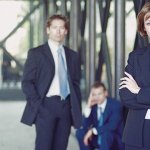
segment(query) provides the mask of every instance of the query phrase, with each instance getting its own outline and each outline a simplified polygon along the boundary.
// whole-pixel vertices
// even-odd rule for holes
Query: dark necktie
[[[101,127],[103,124],[103,118],[102,107],[98,107],[99,114],[100,114],[98,122],[98,127]],[[102,140],[101,135],[98,134],[98,145],[101,145]]]
[[[62,48],[61,47],[57,49],[58,53],[58,72],[60,87],[60,94],[63,99],[65,99],[70,92],[68,84],[67,71],[65,67],[65,63],[62,53]]]

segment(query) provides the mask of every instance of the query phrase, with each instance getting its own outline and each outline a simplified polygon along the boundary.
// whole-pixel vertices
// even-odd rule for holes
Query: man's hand
[[[97,103],[97,101],[93,99],[92,93],[91,91],[88,99],[87,107],[88,106],[90,108],[94,105],[98,104]]]
[[[93,135],[92,129],[88,130],[88,131],[84,137],[84,143],[87,147],[89,143],[87,142],[92,139],[92,135]]]

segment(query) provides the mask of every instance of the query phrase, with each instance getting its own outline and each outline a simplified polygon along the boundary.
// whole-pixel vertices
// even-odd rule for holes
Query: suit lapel
[[[51,52],[50,48],[48,44],[48,42],[46,42],[44,46],[44,51],[43,52],[48,61],[54,66],[55,66],[54,59]]]
[[[47,57],[49,61],[54,65],[55,64],[54,61],[50,48],[48,44],[48,42],[46,42],[44,46],[44,51],[43,52],[46,57],[46,59]],[[70,57],[71,59],[70,55],[69,50],[65,45],[64,47],[66,59],[67,67],[70,71],[71,65],[71,60]]]
[[[105,122],[107,118],[108,118],[111,111],[110,110],[109,104],[110,106],[109,100],[107,100],[107,103],[104,111],[103,118],[103,122]]]
[[[68,48],[64,46],[65,53],[67,66],[68,73],[70,74],[71,68],[71,59],[70,55],[69,50]]]
[[[143,83],[146,84],[150,84],[150,79],[149,75],[150,71],[150,46],[149,46],[144,50],[142,48],[141,52],[142,50],[146,52],[144,52],[144,53],[137,56],[137,65],[139,69],[136,70],[136,74],[138,74],[138,76],[136,76],[136,80],[139,81],[145,82]],[[138,84],[140,84],[139,82]],[[137,79],[138,78],[140,79]]]
[[[93,106],[93,113],[92,117],[94,124],[98,124],[99,120],[97,115],[98,105],[94,105],[96,106]]]

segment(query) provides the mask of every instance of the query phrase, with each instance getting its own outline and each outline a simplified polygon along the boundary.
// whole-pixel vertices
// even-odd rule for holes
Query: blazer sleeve
[[[83,116],[83,121],[82,125],[85,130],[86,130],[90,129],[93,125],[93,121],[90,113],[90,116],[86,118],[87,117]]]
[[[144,93],[142,94],[143,89],[140,93],[142,93],[137,96],[137,94],[134,94],[130,92],[127,88],[122,88],[124,89],[120,89],[119,92],[120,97],[123,104],[127,107],[133,109],[147,109],[150,107],[148,106],[147,105],[143,103],[139,103],[140,96],[141,98]],[[128,61],[127,62],[127,66],[125,67],[125,71],[132,75],[134,79],[134,60],[135,52],[131,52],[129,55]],[[150,88],[149,90],[149,96],[150,94]]]
[[[97,123],[97,114],[96,116],[97,111],[96,107],[97,107],[95,104],[93,107],[92,105],[91,111],[88,117],[85,117],[84,115],[83,124],[83,128],[85,129],[89,129],[93,127],[94,127],[94,122],[96,121]]]
[[[74,53],[77,55],[75,55],[74,68],[75,69],[74,72],[75,73],[73,79],[73,84],[75,88],[74,87],[77,96],[78,98],[78,99],[80,106],[80,111],[81,109],[81,97],[80,86],[81,72],[80,65],[79,61],[80,63],[78,53]]]
[[[38,63],[37,65],[37,53],[34,49],[30,49],[32,50],[29,50],[26,62],[25,62],[23,74],[22,81],[22,89],[25,95],[27,100],[30,104],[34,104],[35,105],[40,102],[40,97],[37,91],[36,84],[37,84],[36,80],[37,72]]]
[[[150,107],[150,87],[142,87],[137,95],[137,102],[144,105],[149,105],[149,109]]]

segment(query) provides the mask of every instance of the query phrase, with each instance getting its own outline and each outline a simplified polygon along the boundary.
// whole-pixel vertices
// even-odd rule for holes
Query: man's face
[[[50,39],[55,42],[60,43],[62,43],[65,38],[65,37],[67,34],[67,29],[65,27],[65,22],[63,20],[59,19],[54,19],[51,23],[50,27],[47,27],[47,32],[49,39]]]
[[[98,104],[102,104],[105,100],[107,96],[107,91],[105,91],[103,87],[98,87],[100,88],[92,88],[91,91],[92,97],[92,101],[94,101]]]

